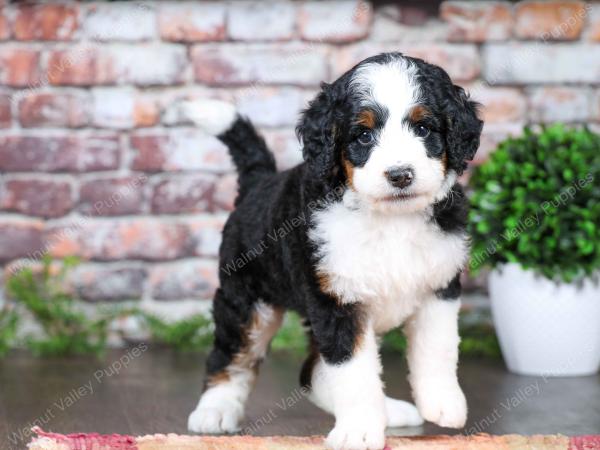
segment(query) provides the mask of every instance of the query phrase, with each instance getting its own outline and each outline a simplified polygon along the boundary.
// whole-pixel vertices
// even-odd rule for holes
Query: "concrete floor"
[[[0,448],[22,448],[29,439],[28,428],[36,424],[47,430],[66,433],[73,432],[117,433],[138,435],[169,432],[186,433],[186,418],[197,402],[203,373],[203,357],[193,354],[177,354],[164,350],[140,349],[136,352],[112,351],[100,361],[91,358],[37,359],[23,353],[15,353],[0,362]],[[389,430],[390,434],[439,434],[487,432],[493,434],[554,434],[579,435],[600,433],[600,375],[575,378],[541,378],[512,375],[507,372],[501,362],[481,360],[465,360],[460,363],[460,379],[471,409],[466,429],[458,431],[443,429],[428,423],[421,427]],[[333,418],[317,409],[302,395],[297,382],[301,356],[279,354],[271,354],[262,368],[258,383],[249,403],[245,428],[248,433],[259,435],[303,435],[326,434],[333,425]],[[387,392],[398,398],[409,399],[410,395],[406,379],[406,367],[401,357],[389,354],[383,357]]]

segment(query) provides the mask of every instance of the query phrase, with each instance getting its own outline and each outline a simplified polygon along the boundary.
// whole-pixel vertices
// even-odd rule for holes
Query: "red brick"
[[[550,45],[542,45],[538,42],[520,42],[507,44],[489,44],[483,47],[482,57],[485,62],[483,77],[489,84],[510,84],[514,85],[533,84],[559,84],[563,85],[567,83],[588,84],[597,83],[600,72],[600,46],[592,44],[576,44],[558,43]]]
[[[155,8],[151,2],[146,3],[130,2],[103,2],[91,4],[88,8],[86,16],[82,26],[83,33],[88,39],[96,41],[139,41],[155,39],[157,35],[157,21]]]
[[[296,18],[296,7],[293,2],[285,1],[270,2],[258,1],[245,1],[243,2],[234,2],[230,4],[227,17],[227,26],[229,39],[248,41],[261,40],[274,40],[281,41],[291,39],[294,33]]]
[[[23,4],[18,6],[17,16],[14,25],[14,32],[16,40],[54,40],[63,41],[72,39],[77,29],[78,23],[78,5],[54,4]]]
[[[45,235],[50,254],[55,257],[64,257],[68,255],[76,255],[86,259],[100,260],[104,261],[128,259],[137,260],[169,260],[188,256],[193,250],[187,227],[183,224],[165,223],[153,218],[145,218],[122,220],[113,220],[84,218],[67,225],[48,229]]]
[[[495,150],[500,142],[513,135],[513,137],[522,135],[524,123],[508,123],[496,124],[484,123],[484,126],[481,138],[481,143],[473,161],[473,164],[478,165],[486,161],[489,157],[490,153]]]
[[[273,151],[276,160],[277,166],[279,170],[286,170],[302,162],[302,153],[300,144],[295,134],[295,129],[290,128],[286,129],[265,129],[260,131],[264,137],[268,147]]]
[[[181,129],[173,129],[166,133],[148,134],[134,134],[131,138],[131,146],[135,153],[132,169],[149,172],[197,170],[206,170],[218,172],[229,171],[233,169],[228,152],[225,146],[215,138],[208,136],[197,130]]]
[[[50,53],[46,74],[50,83],[56,85],[79,85],[83,86],[121,84],[133,84],[143,86],[178,84],[182,82],[187,61],[186,49],[181,45],[154,43],[144,44],[117,44],[110,46],[88,45],[75,47],[69,50],[57,50]]]
[[[514,88],[494,87],[490,87],[479,85],[467,89],[473,99],[482,105],[481,111],[484,122],[489,123],[520,122],[526,120],[527,106],[526,98],[519,90]]]
[[[172,214],[196,212],[209,212],[213,210],[213,199],[215,187],[215,176],[198,174],[190,177],[174,178],[165,180],[157,184],[154,189],[152,199],[152,212],[160,214]]]
[[[271,127],[275,128],[283,126],[295,126],[297,122],[301,110],[307,106],[308,101],[312,99],[312,95],[308,96],[303,90],[289,87],[273,87],[263,88],[257,87],[245,93],[244,90],[238,98],[236,105],[240,113],[245,116],[250,117],[255,125],[259,127]]]
[[[510,38],[513,25],[512,6],[508,3],[503,2],[467,1],[451,1],[442,3],[440,11],[441,17],[449,24],[448,37],[450,41],[482,42],[492,40],[504,40]]]
[[[145,269],[140,267],[122,267],[122,263],[117,266],[102,264],[85,264],[76,268],[69,277],[68,281],[71,288],[79,298],[89,301],[110,301],[133,300],[141,298],[143,293],[144,283],[147,274]]]
[[[6,15],[4,10],[0,10],[0,40],[5,40],[9,38],[11,34],[10,23],[6,16]]]
[[[29,215],[45,217],[50,218],[63,216],[72,209],[73,203],[71,187],[70,183],[63,181],[53,181],[29,179],[15,179],[5,181],[0,199],[0,208],[4,210],[13,211]]]
[[[534,88],[529,91],[530,95],[529,100],[529,117],[532,122],[565,122],[569,123],[576,122],[586,122],[591,119],[592,112],[591,101],[592,97],[592,93],[589,89],[569,87],[546,87]]]
[[[159,106],[156,101],[148,97],[138,97],[134,99],[133,118],[133,122],[136,127],[150,127],[156,125],[160,122],[160,118],[161,112]]]
[[[114,135],[69,136],[41,135],[32,136],[10,135],[0,137],[0,170],[10,171],[76,172],[109,170],[118,168],[119,162],[119,144],[118,137]]]
[[[86,125],[89,120],[88,114],[89,96],[85,93],[34,93],[26,94],[20,101],[18,106],[19,116],[19,121],[23,127],[40,127],[45,126],[80,127]]]
[[[594,4],[588,4],[587,6],[589,13],[589,19],[588,31],[587,36],[589,40],[596,41],[600,41],[600,4],[596,3]]]
[[[428,62],[438,65],[445,69],[454,81],[469,81],[474,79],[480,74],[481,68],[479,56],[476,46],[469,44],[457,44],[453,45],[432,43],[424,44],[412,44],[400,45],[394,44],[376,45],[370,44],[359,44],[343,48],[336,52],[333,58],[332,65],[334,70],[333,77],[337,77],[365,58],[377,53],[392,51],[400,51],[411,56],[421,58]]]
[[[193,2],[179,3],[163,3],[159,9],[158,13],[159,23],[159,32],[162,39],[169,41],[195,42],[218,41],[225,40],[225,23],[226,5],[213,2],[191,3]]]
[[[216,183],[214,197],[215,207],[226,211],[233,211],[235,198],[237,197],[238,187],[238,178],[237,174],[233,173],[231,174],[226,174],[220,177]]]
[[[592,99],[592,106],[591,110],[592,114],[592,119],[596,122],[600,122],[600,90],[597,90],[594,95]]]
[[[0,84],[15,87],[20,87],[35,86],[40,84],[39,57],[39,51],[31,49],[27,49],[19,47],[0,47],[0,66],[2,69],[0,72]]]
[[[11,96],[7,94],[0,94],[0,128],[7,128],[11,126]]]
[[[318,86],[322,80],[329,79],[327,52],[325,47],[305,44],[273,44],[269,45],[261,44],[246,45],[234,44],[196,46],[192,49],[191,54],[196,81],[212,85],[284,84],[291,84],[303,86]]]
[[[160,120],[160,110],[156,100],[152,96],[141,93],[130,87],[112,87],[108,88],[96,88],[92,90],[92,122],[95,126],[108,128],[125,129],[136,127],[146,127],[156,125]]]
[[[427,42],[446,42],[448,31],[448,26],[436,17],[432,16],[426,17],[424,22],[417,26],[406,25],[394,14],[389,14],[391,5],[387,5],[384,7],[377,7],[374,15],[372,29],[368,39],[373,42],[390,42],[395,44],[402,43],[416,43],[423,44]],[[391,8],[392,12],[397,8]]]
[[[107,60],[106,56],[95,47],[89,46],[86,47],[82,46],[75,49],[70,50],[59,50],[51,51],[49,55],[46,71],[46,76],[50,83],[56,85],[80,85],[109,84],[116,82],[116,77],[113,73],[112,66],[112,61]]]
[[[585,17],[587,13],[585,3],[576,1],[572,2],[566,1],[529,1],[516,4],[516,23],[515,32],[517,37],[524,39],[565,40],[573,40],[578,39],[581,34],[585,21]]]
[[[309,1],[301,4],[299,14],[299,30],[303,39],[311,41],[341,43],[354,41],[366,37],[369,33],[373,15],[371,6],[368,2],[357,0],[335,0],[333,1]]]
[[[222,231],[227,217],[223,215],[212,215],[208,217],[194,218],[186,221],[186,224],[189,228],[194,247],[194,253],[196,256],[217,257],[222,237]]]
[[[218,285],[217,266],[217,262],[213,260],[188,260],[184,261],[157,265],[150,270],[149,281],[152,298],[159,300],[190,299],[211,299]]]
[[[114,178],[115,177],[82,181],[80,189],[78,210],[84,214],[94,216],[111,216],[131,214],[138,214],[143,211],[144,203],[144,189],[147,183],[148,179],[144,173],[133,176]]]
[[[44,248],[42,238],[43,223],[40,221],[10,221],[4,220],[0,222],[0,261],[5,262],[18,258],[27,257],[33,258],[41,256]]]

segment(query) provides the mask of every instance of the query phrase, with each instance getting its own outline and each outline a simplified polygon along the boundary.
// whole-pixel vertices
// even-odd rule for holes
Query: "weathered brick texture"
[[[69,127],[73,128],[82,127],[89,123],[89,114],[90,94],[84,91],[62,91],[53,92],[45,92],[33,93],[23,96],[18,105],[19,121],[23,127]]]
[[[559,1],[528,1],[516,5],[516,21],[515,32],[518,37],[526,39],[561,40],[573,40],[579,38],[584,27],[586,12],[586,7],[585,3],[576,1],[571,2]]]
[[[8,211],[12,211],[33,216],[47,217],[47,218],[63,216],[71,210],[73,206],[73,196],[71,185],[68,181],[44,180],[29,178],[22,179],[10,179],[4,182],[2,191],[0,191],[0,209]]]
[[[373,4],[359,0],[127,2],[51,0],[44,2],[0,2],[0,263],[6,268],[37,261],[46,251],[58,258],[73,254],[85,259],[72,281],[72,289],[81,299],[97,302],[141,299],[157,306],[162,301],[210,299],[217,283],[216,260],[224,221],[233,207],[238,182],[225,146],[183,121],[178,108],[185,99],[219,98],[235,101],[241,113],[251,118],[275,153],[278,167],[285,170],[301,161],[301,152],[294,130],[298,117],[324,81],[331,81],[360,60],[382,51],[400,51],[440,65],[480,103],[486,125],[475,164],[483,162],[503,138],[520,133],[524,124],[556,122],[587,123],[600,130],[600,3],[577,1],[443,1],[436,12],[429,2]]]
[[[78,5],[74,4],[69,5],[65,4],[26,4],[18,5],[14,25],[14,35],[17,40],[25,41],[48,40],[64,41],[72,39],[77,31],[78,27],[78,17],[79,11]]]
[[[459,42],[479,42],[505,40],[511,36],[514,24],[513,17],[512,8],[510,4],[502,2],[472,1],[473,2],[457,1],[459,2],[451,1],[442,4],[440,11],[442,18],[449,23],[448,40]]]

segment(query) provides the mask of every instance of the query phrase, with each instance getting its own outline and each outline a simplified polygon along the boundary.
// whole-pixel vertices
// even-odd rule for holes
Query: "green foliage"
[[[499,344],[494,330],[491,325],[483,324],[473,324],[471,325],[462,325],[460,329],[461,341],[459,346],[460,354],[472,357],[483,357],[497,359],[501,359],[501,353]]]
[[[79,262],[75,259],[66,259],[60,264],[53,265],[50,259],[45,258],[40,271],[24,268],[7,279],[7,289],[18,305],[31,314],[42,330],[42,336],[37,338],[27,337],[25,342],[35,355],[50,356],[64,356],[80,354],[99,354],[105,350],[110,322],[119,317],[137,317],[148,331],[152,342],[172,348],[177,351],[207,351],[212,343],[214,327],[211,318],[201,314],[197,314],[182,320],[170,322],[136,308],[99,311],[93,319],[80,309],[80,305],[64,288],[64,280],[69,271]],[[287,312],[283,325],[275,337],[271,346],[274,351],[290,351],[294,353],[305,354],[307,346],[307,338],[301,317],[293,312]],[[461,350],[470,355],[497,356],[497,343],[492,329],[470,325],[461,332],[462,337]],[[0,357],[7,352],[15,338],[19,316],[18,309],[5,306],[0,312]],[[405,338],[400,331],[392,331],[383,338],[383,349],[390,351],[404,352],[406,348]]]
[[[7,280],[7,292],[31,314],[42,329],[43,336],[39,340],[30,336],[26,338],[26,344],[35,354],[52,356],[82,354],[100,354],[105,348],[108,325],[115,315],[105,315],[97,319],[90,319],[84,312],[79,309],[73,299],[63,288],[65,277],[68,271],[79,262],[74,258],[68,258],[64,260],[58,272],[54,275],[50,258],[45,257],[42,262],[41,270],[37,272],[28,267],[22,269]]]
[[[524,268],[534,269],[548,278],[570,282],[593,274],[600,266],[600,136],[586,129],[568,129],[561,125],[554,125],[543,129],[539,134],[526,128],[522,137],[504,140],[487,162],[475,169],[470,184],[474,191],[471,198],[470,231],[473,242],[470,267],[474,271],[485,265],[493,267],[506,262],[517,262]]]
[[[178,351],[203,351],[209,348],[212,342],[213,325],[211,319],[202,314],[196,314],[188,318],[179,321],[171,322],[166,322],[154,315],[140,311],[138,314],[144,322],[151,335],[151,340],[156,343],[172,348]]]
[[[301,354],[305,353],[308,345],[308,341],[301,317],[296,312],[288,312],[285,316],[284,323],[272,341],[271,348],[275,351],[283,350]]]
[[[482,357],[498,359],[501,358],[500,348],[494,331],[493,327],[486,325],[462,325],[460,330],[461,340],[459,348],[461,355],[472,357]],[[386,334],[383,338],[382,343],[382,350],[386,351],[402,353],[406,353],[407,343],[406,338],[400,329],[395,329]]]
[[[382,340],[381,345],[382,350],[392,352],[405,353],[407,348],[407,341],[405,336],[401,329],[394,329],[384,335]]]
[[[0,357],[4,356],[10,349],[16,337],[19,316],[15,310],[6,305],[0,310]]]

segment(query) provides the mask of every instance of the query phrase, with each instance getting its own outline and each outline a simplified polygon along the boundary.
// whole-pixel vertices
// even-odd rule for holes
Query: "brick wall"
[[[225,147],[189,126],[177,114],[181,99],[209,96],[234,100],[264,133],[282,169],[301,160],[293,129],[298,112],[315,93],[320,80],[332,80],[365,56],[396,49],[443,66],[457,82],[470,89],[474,98],[484,103],[485,131],[477,162],[482,162],[498,140],[532,122],[600,123],[600,3],[564,2],[448,2],[414,7],[360,3],[352,1],[256,2],[164,2],[141,3],[51,2],[35,5],[5,3],[0,12],[0,260],[5,272],[49,253],[58,258],[74,253],[86,260],[71,281],[80,298],[93,302],[138,300],[148,307],[171,311],[177,307],[206,305],[216,284],[216,256],[223,222],[231,208],[236,183]]]

